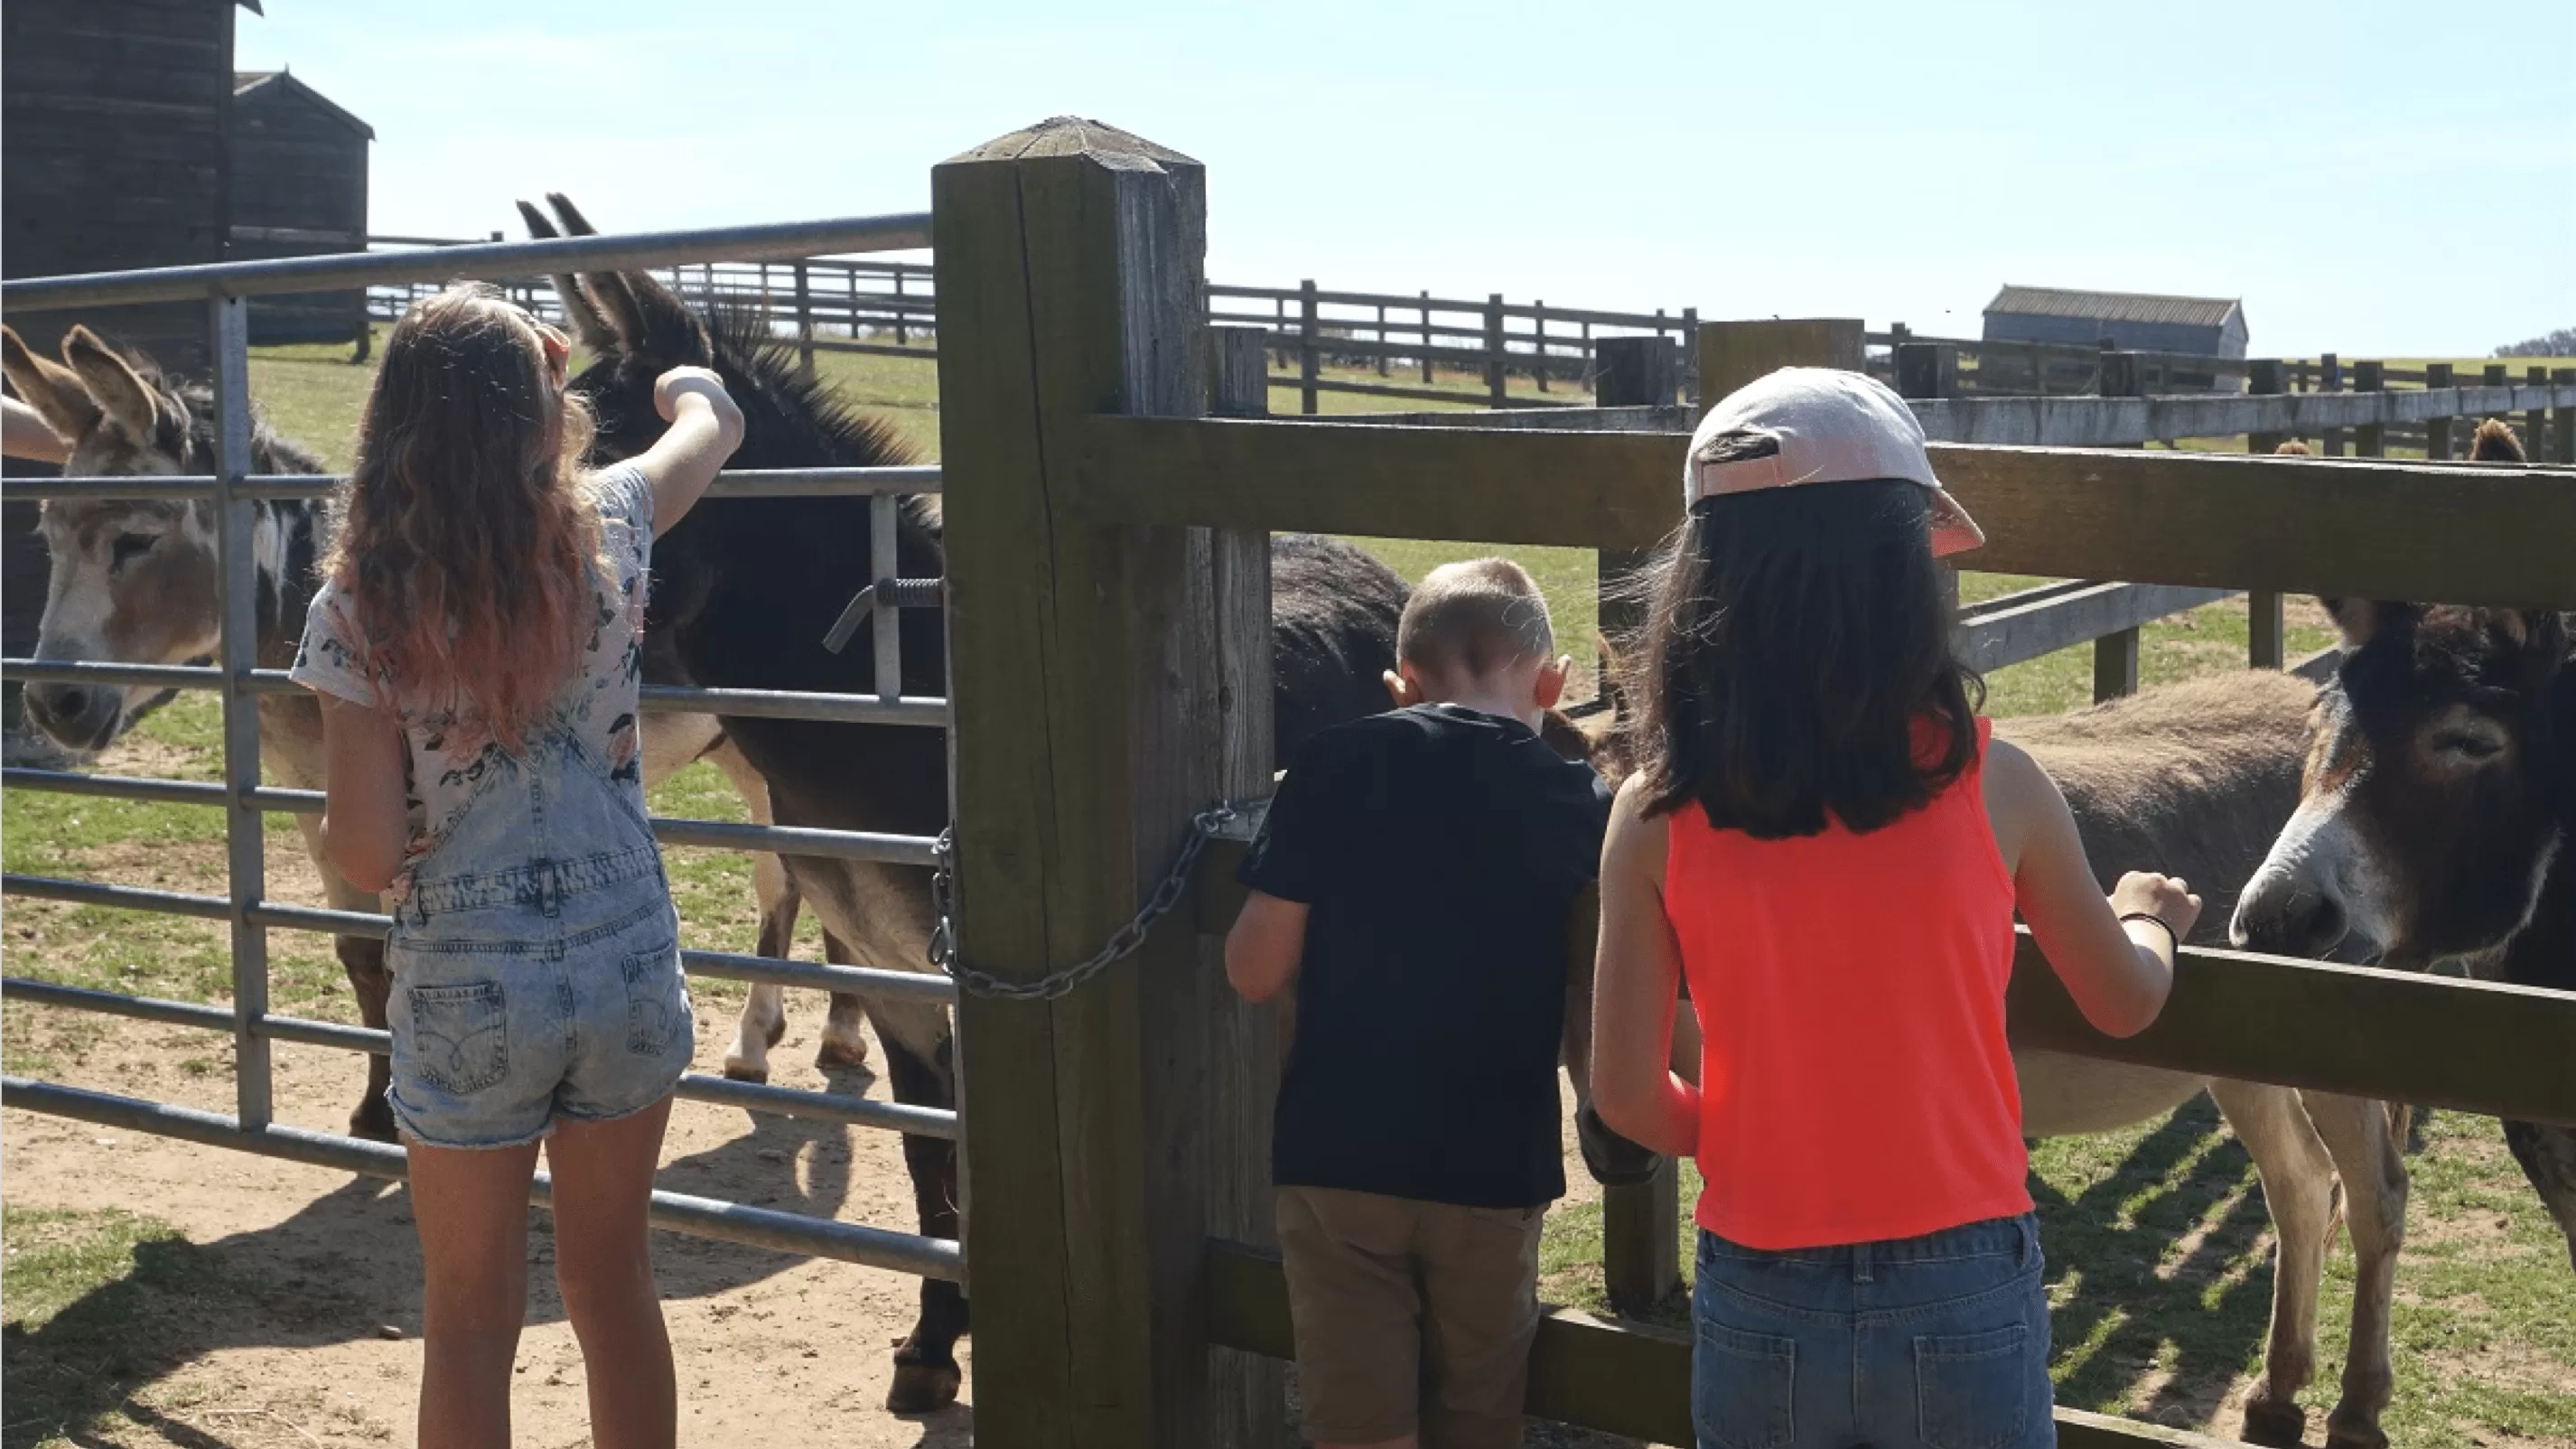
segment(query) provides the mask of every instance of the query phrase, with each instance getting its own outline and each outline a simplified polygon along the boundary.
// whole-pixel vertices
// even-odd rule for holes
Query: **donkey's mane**
[[[717,351],[739,370],[753,393],[768,403],[778,427],[760,429],[761,451],[772,456],[829,460],[833,466],[887,466],[913,463],[917,456],[884,421],[860,412],[833,386],[803,371],[793,346],[770,332],[764,311],[726,303],[705,306],[701,312]]]

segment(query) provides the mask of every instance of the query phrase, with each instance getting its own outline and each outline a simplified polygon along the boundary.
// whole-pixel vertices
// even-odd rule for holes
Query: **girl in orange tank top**
[[[2153,1020],[2171,983],[2171,950],[2200,907],[2181,880],[2132,874],[2107,901],[2097,891],[2065,802],[2041,770],[1977,716],[1983,685],[1951,652],[1952,611],[1935,558],[1984,541],[1932,472],[1919,425],[1894,393],[1859,373],[1785,368],[1724,399],[1702,424],[1685,467],[1686,520],[1657,563],[1647,636],[1632,677],[1634,771],[1619,792],[1603,857],[1592,1101],[1609,1126],[1659,1153],[1694,1155],[1707,1185],[1698,1203],[1693,1416],[1702,1445],[1749,1449],[2053,1444],[2046,1305],[2004,1009],[2019,911],[2090,1021],[2125,1036]],[[1700,1046],[1673,1070],[1677,996],[1686,978]]]

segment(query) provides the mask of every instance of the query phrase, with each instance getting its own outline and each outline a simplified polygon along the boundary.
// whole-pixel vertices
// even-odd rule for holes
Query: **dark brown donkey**
[[[877,686],[865,635],[833,653],[821,641],[869,576],[871,513],[864,497],[718,501],[696,510],[657,545],[651,621],[681,679],[704,686],[871,694]],[[601,460],[634,456],[661,432],[650,389],[663,369],[685,364],[713,367],[744,409],[747,431],[734,468],[894,465],[913,461],[903,444],[806,377],[757,313],[697,313],[647,273],[555,278],[569,317],[595,359],[576,381],[598,411]],[[1316,728],[1386,707],[1379,674],[1393,666],[1394,631],[1408,590],[1399,576],[1365,553],[1332,540],[1283,534],[1274,540],[1275,719],[1282,758]],[[935,729],[725,717],[724,730],[766,781],[776,820],[783,825],[936,834],[948,823],[946,739]],[[785,862],[796,893],[819,914],[838,957],[854,956],[878,967],[926,971],[933,915],[927,870],[797,856]],[[885,1050],[890,1086],[899,1101],[943,1108],[955,1105],[951,1019],[943,1007],[870,999],[864,1006]],[[937,1408],[953,1399],[961,1382],[953,1345],[967,1327],[966,1300],[957,1285],[925,1280],[920,1321],[898,1349],[889,1408],[909,1413]],[[924,1233],[955,1237],[957,1152],[948,1141],[908,1136],[903,1145]],[[900,620],[905,695],[938,696],[947,691],[942,622],[936,611],[905,610]],[[943,573],[939,516],[931,499],[904,501],[896,550],[903,577],[931,578]],[[562,197],[549,197],[565,231],[584,235],[593,229]],[[522,206],[532,233],[556,234],[545,215]]]

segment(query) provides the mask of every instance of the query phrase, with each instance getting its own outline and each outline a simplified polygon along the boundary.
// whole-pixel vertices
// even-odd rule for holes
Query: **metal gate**
[[[254,500],[321,498],[340,481],[324,475],[251,475],[246,298],[470,278],[501,281],[549,274],[917,249],[930,245],[928,214],[463,246],[422,253],[354,254],[11,281],[0,296],[15,313],[172,301],[204,302],[212,345],[217,472],[211,476],[7,480],[0,492],[9,502],[48,499],[210,501],[216,516],[221,605],[219,661],[210,667],[5,659],[0,670],[7,682],[217,690],[222,702],[223,778],[221,784],[19,768],[0,771],[5,787],[225,808],[228,891],[222,897],[17,874],[0,876],[0,893],[230,922],[232,1008],[138,997],[13,977],[0,981],[5,998],[233,1033],[237,1106],[232,1116],[13,1076],[0,1077],[0,1104],[380,1177],[404,1177],[404,1152],[390,1145],[282,1125],[271,1120],[271,1041],[384,1054],[389,1033],[269,1012],[267,932],[281,929],[382,937],[387,917],[272,903],[264,898],[264,814],[320,812],[322,794],[261,785],[257,695],[300,692],[283,671],[255,668]],[[673,1231],[963,1282],[965,1262],[958,1242],[657,1190],[650,1206],[655,1225]],[[645,687],[644,710],[947,728],[947,700],[901,696],[900,630],[874,628],[875,696]],[[869,497],[873,539],[868,580],[895,578],[895,513],[900,496],[939,491],[937,466],[724,472],[709,491],[710,500],[828,495]],[[688,1074],[677,1088],[681,1099],[954,1140],[961,1130],[956,1112]],[[665,843],[931,866],[934,838],[655,817],[655,834]],[[950,1003],[955,989],[944,975],[685,950],[682,963],[691,976]],[[938,607],[903,590],[878,589],[879,607]],[[538,1173],[532,1198],[547,1201],[548,1175]]]

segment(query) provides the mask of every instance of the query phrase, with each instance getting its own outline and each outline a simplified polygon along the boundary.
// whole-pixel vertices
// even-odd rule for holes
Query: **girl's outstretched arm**
[[[56,433],[35,408],[13,397],[0,397],[0,427],[5,427],[5,434],[0,436],[0,451],[8,456],[60,463],[68,459],[73,446]]]
[[[352,885],[371,893],[385,890],[401,867],[407,842],[406,775],[407,743],[395,719],[377,710],[328,694],[320,694],[326,749],[326,806],[321,827],[324,857]]]
[[[2039,947],[2089,1023],[2108,1035],[2125,1038],[2145,1029],[2159,1015],[2173,983],[2173,948],[2195,925],[2203,903],[2181,879],[2136,871],[2123,876],[2108,900],[2100,893],[2069,806],[2052,779],[2025,752],[2000,740],[1991,743],[1984,773],[1985,799],[1998,848],[2014,880],[2018,906]]]
[[[654,494],[654,531],[658,538],[687,514],[743,440],[744,417],[715,373],[701,367],[680,367],[665,373],[657,380],[654,397],[657,410],[671,427],[635,461]]]
[[[1679,948],[1662,905],[1667,834],[1662,821],[1643,816],[1642,777],[1633,777],[1621,788],[1611,812],[1600,875],[1601,914],[1595,974],[1592,1092],[1594,1109],[1611,1129],[1653,1151],[1680,1158],[1698,1151],[1699,1089],[1670,1070],[1681,965]]]

